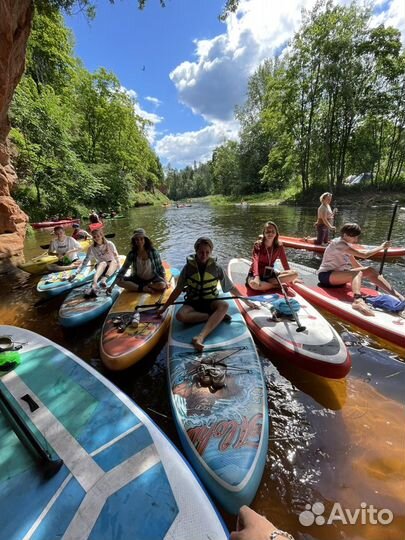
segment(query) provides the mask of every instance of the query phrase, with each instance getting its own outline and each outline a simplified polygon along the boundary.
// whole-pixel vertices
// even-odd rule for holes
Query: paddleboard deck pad
[[[22,344],[20,365],[0,378],[0,389],[28,426],[50,453],[63,460],[62,466],[52,476],[45,476],[39,463],[18,438],[4,415],[0,414],[0,433],[2,444],[2,459],[0,463],[0,491],[2,506],[0,517],[1,537],[10,540],[84,540],[207,539],[226,540],[228,535],[219,517],[191,469],[172,444],[143,411],[125,395],[91,367],[68,351],[35,333],[10,326],[0,326],[0,333]]]
[[[202,324],[184,325],[173,316],[168,346],[168,373],[169,391],[173,415],[183,448],[192,466],[210,492],[228,512],[236,514],[241,506],[252,502],[262,476],[268,445],[268,423],[267,394],[261,364],[251,335],[233,300],[229,304],[230,323],[222,322],[206,340],[204,351],[198,353],[191,344],[192,338],[201,332]],[[210,384],[201,384],[201,379],[195,376],[207,365],[213,365],[223,369],[225,386],[217,390]]]

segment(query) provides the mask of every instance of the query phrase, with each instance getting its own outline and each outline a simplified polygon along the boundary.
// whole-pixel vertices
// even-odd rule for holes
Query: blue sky
[[[139,11],[136,0],[117,0],[113,6],[106,0],[96,0],[97,14],[95,20],[89,22],[81,12],[66,17],[66,23],[73,31],[76,43],[76,54],[91,72],[102,66],[115,73],[123,86],[137,101],[137,112],[154,122],[148,137],[163,163],[178,167],[209,159],[214,148],[229,138],[237,138],[238,125],[234,117],[235,106],[243,103],[249,76],[255,71],[262,60],[279,52],[300,25],[302,8],[311,9],[315,0],[241,0],[239,10],[224,23],[217,20],[225,0],[167,0],[165,8],[161,8],[158,0],[148,0],[145,10]],[[405,0],[375,0],[375,24],[383,23],[399,27],[405,36]]]

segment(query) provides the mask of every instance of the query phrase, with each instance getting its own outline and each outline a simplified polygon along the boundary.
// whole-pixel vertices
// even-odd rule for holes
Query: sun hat
[[[142,228],[138,228],[133,231],[133,238],[142,237],[148,238],[147,237],[147,236],[144,229]]]

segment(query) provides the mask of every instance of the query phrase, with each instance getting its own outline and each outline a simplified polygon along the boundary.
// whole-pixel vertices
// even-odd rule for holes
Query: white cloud
[[[292,38],[302,22],[301,10],[312,10],[316,0],[283,0],[279,3],[268,0],[241,0],[237,13],[229,16],[225,23],[225,32],[211,39],[195,40],[195,61],[185,61],[180,64],[169,74],[177,89],[180,101],[192,110],[194,114],[202,116],[209,125],[199,131],[167,135],[157,142],[156,149],[162,159],[180,165],[211,158],[210,149],[223,142],[224,133],[231,132],[235,139],[236,124],[234,118],[234,108],[245,101],[248,80],[263,60],[280,52]],[[376,14],[371,21],[372,26],[379,24],[391,25],[400,29],[404,41],[405,31],[405,0],[375,0]],[[348,5],[352,0],[339,0],[340,4]],[[230,122],[228,131],[227,122]]]
[[[122,86],[121,85],[121,90],[131,97],[134,105],[134,111],[138,116],[152,123],[150,124],[152,125],[146,126],[145,131],[146,136],[150,144],[154,144],[156,139],[157,135],[156,125],[162,122],[165,119],[155,113],[147,111],[141,108],[138,101],[138,96],[136,91],[132,89],[128,89]],[[149,101],[153,100],[160,101],[157,98],[150,98]]]
[[[234,122],[223,123],[217,122],[197,131],[192,131],[176,134],[166,135],[156,143],[155,149],[160,157],[165,163],[169,163],[175,167],[183,167],[194,162],[204,162],[212,158],[212,153],[216,146],[223,144],[226,140],[233,139],[237,139],[238,125]]]
[[[147,96],[146,95],[145,100],[151,103],[156,107],[160,106],[162,103],[162,101],[155,97]]]

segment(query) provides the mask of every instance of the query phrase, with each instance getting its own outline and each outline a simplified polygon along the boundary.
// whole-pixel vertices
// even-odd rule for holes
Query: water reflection
[[[264,351],[260,351],[266,378],[271,419],[269,449],[264,477],[252,507],[273,519],[279,527],[290,531],[297,539],[338,540],[385,540],[402,538],[405,527],[405,432],[404,428],[405,412],[405,357],[404,350],[362,333],[331,315],[324,313],[349,345],[354,367],[345,381],[329,380],[286,365],[282,360],[268,357]],[[144,227],[166,260],[175,266],[181,268],[197,237],[204,235],[211,236],[215,244],[215,253],[220,263],[226,265],[229,259],[236,256],[249,257],[253,242],[266,220],[275,220],[283,234],[294,236],[312,235],[317,208],[283,207],[215,207],[199,204],[179,209],[156,207],[133,209],[127,218],[106,223],[106,231],[115,233],[114,240],[121,254],[128,252],[131,232],[138,227]],[[90,325],[69,333],[63,332],[57,322],[57,311],[63,299],[56,298],[38,308],[33,307],[36,301],[35,286],[38,279],[18,271],[13,277],[0,276],[1,297],[0,319],[3,324],[11,324],[31,329],[63,345],[85,359],[136,400],[178,445],[167,395],[165,371],[165,349],[153,352],[142,363],[123,373],[108,373],[99,360],[98,345],[102,320],[95,321]],[[306,527],[300,524],[298,518],[305,505],[322,501],[328,513],[336,501],[351,509],[359,508],[362,502],[393,510],[395,517],[393,524],[388,527],[377,525],[331,525]],[[392,208],[339,208],[338,227],[346,221],[358,221],[365,230],[363,242],[379,244],[388,231]],[[398,262],[387,262],[383,273],[400,288],[405,289],[403,266]],[[26,258],[40,254],[39,244],[49,243],[50,234],[40,231],[27,240]],[[309,252],[289,250],[290,259],[316,268],[321,259]],[[394,244],[404,244],[404,224],[401,212],[393,232]],[[234,527],[234,518],[226,517],[230,527]]]

